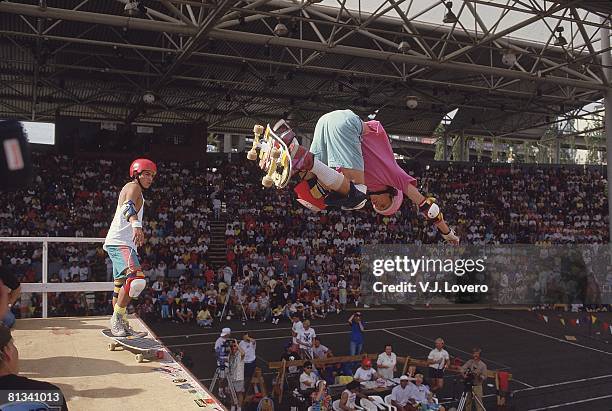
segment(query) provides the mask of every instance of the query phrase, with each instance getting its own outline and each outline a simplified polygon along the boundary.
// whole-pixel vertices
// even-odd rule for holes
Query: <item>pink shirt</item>
[[[408,185],[416,186],[416,179],[405,172],[396,162],[388,136],[382,125],[377,121],[364,122],[364,131],[361,145],[364,162],[364,173],[365,183],[369,191],[377,191],[384,190],[386,186],[390,186],[405,192]]]

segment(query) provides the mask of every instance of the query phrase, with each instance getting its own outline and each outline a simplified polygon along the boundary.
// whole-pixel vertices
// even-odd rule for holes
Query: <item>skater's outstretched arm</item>
[[[124,193],[125,196],[122,202],[124,209],[124,215],[128,221],[132,224],[134,244],[139,247],[144,245],[144,232],[142,228],[142,223],[138,219],[138,211],[142,206],[142,189],[136,184],[129,184],[125,186]]]
[[[442,214],[439,219],[434,222],[434,224],[440,232],[445,240],[453,244],[459,244],[459,238],[455,234],[450,228],[444,219]],[[426,202],[427,198],[419,192],[419,191],[416,187],[412,185],[408,185],[405,189],[406,190],[404,193],[412,202],[421,208],[425,205],[426,207]]]

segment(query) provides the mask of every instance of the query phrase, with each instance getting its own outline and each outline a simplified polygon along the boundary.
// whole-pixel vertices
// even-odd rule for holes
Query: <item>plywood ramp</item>
[[[165,359],[137,363],[134,353],[120,349],[110,352],[107,345],[111,340],[102,335],[101,330],[109,327],[109,317],[72,317],[68,318],[31,319],[18,320],[12,333],[19,352],[19,374],[26,377],[51,382],[59,386],[66,397],[70,411],[149,410],[194,410],[209,411],[226,409],[180,364],[176,363],[166,352]],[[148,331],[152,337],[157,338],[138,318],[130,318],[130,323],[134,329]],[[184,378],[191,387],[182,387],[172,380]],[[195,402],[200,398],[207,404],[202,408]]]

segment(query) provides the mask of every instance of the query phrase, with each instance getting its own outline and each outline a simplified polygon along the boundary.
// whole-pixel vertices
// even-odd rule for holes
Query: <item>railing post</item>
[[[42,261],[42,283],[47,285],[48,281],[48,242],[43,240]],[[47,319],[48,315],[48,295],[47,291],[43,291],[42,296],[42,317]]]

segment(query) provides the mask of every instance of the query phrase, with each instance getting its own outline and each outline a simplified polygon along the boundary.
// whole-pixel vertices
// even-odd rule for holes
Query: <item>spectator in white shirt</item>
[[[389,343],[385,348],[384,352],[379,355],[377,361],[377,371],[380,377],[387,379],[392,379],[394,375],[393,375],[396,368],[397,360],[396,354],[392,352],[392,347]]]
[[[302,330],[298,334],[298,338],[297,338],[303,358],[313,358],[313,352],[312,350],[314,338],[316,337],[316,333],[314,329],[310,327],[310,320],[304,320]]]
[[[298,341],[298,335],[302,332],[303,328],[303,325],[298,316],[296,312],[291,315],[292,327],[292,331],[293,341],[292,339],[293,344],[299,344]]]
[[[232,285],[232,282],[233,272],[231,268],[232,267],[226,266],[223,269],[223,279],[226,284],[230,286]]]
[[[237,404],[232,404],[232,410],[241,411],[241,406],[244,400],[245,387],[244,360],[245,354],[236,342],[232,340],[230,351],[228,362],[229,362],[229,374],[228,376],[233,385],[237,395]]]
[[[69,270],[71,280],[74,279],[75,276],[79,276],[80,268],[75,261],[74,263],[73,261],[72,265]]]
[[[87,263],[82,263],[79,267],[79,278],[81,282],[85,282],[88,281],[89,277],[89,267],[85,264]]]
[[[163,287],[162,286],[162,281],[160,281],[159,279],[155,281],[152,286],[152,290],[156,292],[157,293],[161,293]]]
[[[69,268],[64,264],[60,270],[59,271],[59,275],[61,282],[67,282],[71,277]]]
[[[427,404],[429,402],[428,397],[430,393],[429,387],[423,384],[423,374],[415,374],[415,383],[411,387],[410,399],[413,400],[416,404],[423,405]]]
[[[372,368],[372,363],[369,358],[365,358],[362,362],[362,365],[356,371],[354,375],[354,379],[359,382],[377,380],[378,376],[377,372]]]
[[[410,401],[412,390],[412,384],[409,383],[410,378],[403,374],[400,378],[400,384],[394,387],[391,392],[391,404],[396,407],[397,407],[397,411],[411,411],[415,409],[410,405]]]
[[[435,348],[429,353],[427,361],[429,365],[429,377],[432,383],[431,390],[432,392],[436,392],[442,389],[444,384],[444,372],[450,364],[450,360],[449,353],[444,348],[444,340],[438,337],[435,341]]]
[[[239,344],[240,348],[245,352],[244,363],[245,361],[245,380],[248,386],[250,382],[256,366],[256,340],[250,336],[248,332],[243,335],[243,340]]]
[[[332,352],[329,348],[322,344],[321,343],[318,337],[315,337],[313,343],[313,358],[316,359],[325,359],[330,357],[334,355]]]
[[[316,385],[318,378],[313,371],[313,364],[309,361],[305,361],[304,365],[304,369],[303,373],[299,376],[300,390],[305,391],[314,389]]]

